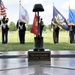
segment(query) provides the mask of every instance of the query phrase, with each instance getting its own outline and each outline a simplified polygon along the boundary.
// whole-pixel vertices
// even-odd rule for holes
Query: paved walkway
[[[37,61],[29,62],[28,63],[27,52],[28,51],[18,51],[20,52],[16,51],[14,52],[12,51],[8,52],[6,52],[4,53],[0,52],[0,56],[8,56],[6,55],[11,56],[13,56],[18,55],[16,56],[20,55],[21,56],[14,58],[16,57],[10,58],[0,58],[0,75],[17,75],[15,74],[20,75],[75,75],[75,58],[73,57],[69,58],[71,57],[61,58],[63,57],[59,58],[58,57],[54,58],[56,57],[51,58],[51,61],[39,61],[35,62]],[[51,54],[56,55],[60,54],[61,55],[69,55],[67,54],[71,55],[70,54],[72,55],[73,54],[74,56],[75,52],[75,51],[51,51]]]

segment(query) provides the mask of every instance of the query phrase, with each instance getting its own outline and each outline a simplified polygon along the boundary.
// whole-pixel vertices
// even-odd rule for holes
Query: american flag
[[[0,15],[2,16],[6,16],[6,9],[3,2],[1,1],[3,0],[0,0]]]

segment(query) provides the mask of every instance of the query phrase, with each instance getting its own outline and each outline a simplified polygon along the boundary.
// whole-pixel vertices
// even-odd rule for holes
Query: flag
[[[55,24],[53,25],[56,25],[60,28],[62,28],[66,30],[69,30],[69,27],[67,22],[64,16],[57,10],[55,6],[53,6],[53,21],[51,21]]]
[[[35,13],[33,23],[31,29],[31,33],[36,34],[34,35],[38,35],[38,17],[36,13],[35,11]]]
[[[72,25],[75,26],[75,10],[71,9],[69,9],[69,25],[72,26]]]
[[[26,9],[24,9],[24,8],[20,3],[19,10],[19,20],[23,22],[28,24],[29,22],[29,15]]]
[[[5,16],[6,18],[6,9],[3,2],[1,1],[3,0],[0,0],[0,16]]]

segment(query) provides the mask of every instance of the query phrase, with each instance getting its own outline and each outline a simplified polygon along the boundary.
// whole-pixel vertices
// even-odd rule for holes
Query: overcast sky
[[[47,25],[51,23],[51,20],[53,16],[53,2],[54,4],[54,5],[66,19],[68,19],[68,15],[69,11],[68,13],[69,10],[69,5],[70,7],[70,8],[75,9],[75,0],[21,0],[21,3],[24,8],[28,11],[30,20],[29,19],[29,24],[32,24],[33,23],[34,13],[33,11],[32,11],[35,4],[41,3],[43,5],[44,11],[45,12],[40,12],[39,14],[41,18],[42,16],[44,23],[45,24]],[[19,17],[19,0],[2,0],[4,4],[7,9],[6,10],[8,19],[9,17],[9,22],[11,22],[12,21],[16,23]]]

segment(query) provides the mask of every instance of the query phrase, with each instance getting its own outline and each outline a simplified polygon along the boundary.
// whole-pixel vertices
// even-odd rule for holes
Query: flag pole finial
[[[21,0],[19,0],[20,5],[21,4]]]

